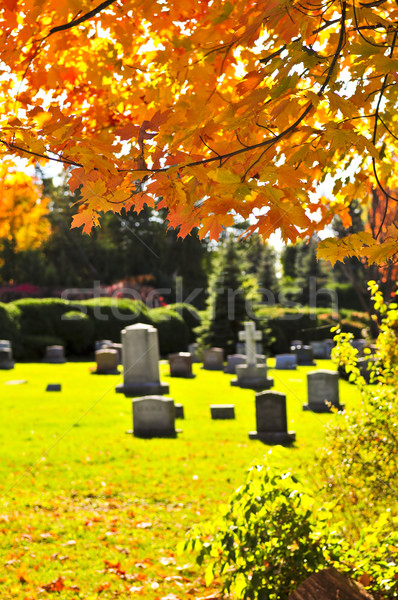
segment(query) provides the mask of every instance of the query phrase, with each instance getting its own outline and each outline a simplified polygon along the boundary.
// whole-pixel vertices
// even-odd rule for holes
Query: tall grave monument
[[[133,397],[159,395],[167,394],[169,390],[168,384],[161,382],[159,372],[159,350],[157,329],[149,325],[141,323],[129,326],[122,330],[122,350],[123,372],[124,382],[116,387],[116,392],[124,393],[128,397]]]
[[[231,385],[257,390],[263,390],[272,387],[274,383],[273,379],[267,377],[267,365],[257,363],[256,350],[256,341],[261,340],[263,334],[259,331],[256,331],[254,321],[247,321],[244,325],[246,330],[239,332],[239,339],[245,342],[245,348],[246,364],[236,365],[236,372],[237,378],[231,381]]]

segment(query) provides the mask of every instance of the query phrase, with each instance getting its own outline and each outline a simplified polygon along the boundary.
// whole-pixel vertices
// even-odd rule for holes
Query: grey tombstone
[[[132,401],[133,423],[133,430],[134,436],[143,438],[160,437],[176,437],[177,432],[175,428],[175,408],[174,399],[161,396],[145,396]]]
[[[244,354],[235,354],[231,355],[227,355],[227,365],[225,369],[225,373],[231,374],[235,374],[236,372],[236,367],[241,364],[245,363],[246,358]]]
[[[237,378],[231,381],[231,385],[249,389],[262,390],[270,388],[274,383],[273,379],[267,376],[267,366],[265,363],[261,364],[257,362],[256,345],[256,341],[261,339],[263,333],[255,330],[255,325],[253,321],[247,321],[245,324],[245,330],[238,333],[240,338],[245,341],[245,348],[246,364],[241,364],[236,367],[236,372]]]
[[[126,327],[122,332],[123,383],[115,387],[117,392],[122,393],[129,397],[133,397],[166,394],[170,391],[168,384],[161,382],[159,372],[159,355],[158,334],[157,329],[150,325],[140,323]]]
[[[176,404],[175,402],[175,418],[182,419],[186,418],[185,417],[184,412],[184,408],[182,404]]]
[[[170,371],[170,375],[173,377],[193,378],[192,367],[192,354],[185,352],[181,352],[179,353],[175,353],[168,356]]]
[[[96,351],[99,350],[106,348],[111,348],[113,344],[114,343],[110,340],[99,340],[95,341],[95,349]]]
[[[8,340],[0,340],[0,370],[8,370],[14,368],[14,362],[12,354],[11,342]]]
[[[313,351],[310,346],[296,346],[292,352],[297,356],[297,365],[306,366],[313,366],[317,363],[314,362]]]
[[[344,408],[339,401],[339,376],[338,372],[329,370],[320,370],[316,371],[312,371],[307,374],[308,404],[303,405],[303,409],[319,413],[324,412],[331,412],[333,408],[340,410]]]
[[[46,391],[51,392],[60,392],[61,390],[61,384],[56,383],[58,384],[52,383],[54,384],[48,384],[46,388]]]
[[[203,368],[207,370],[223,370],[224,356],[224,352],[222,348],[211,348],[203,351]]]
[[[297,366],[297,358],[295,354],[281,354],[275,356],[275,369],[280,370],[295,370]]]
[[[290,444],[295,441],[296,437],[295,432],[288,432],[287,427],[286,398],[285,394],[274,391],[266,391],[256,394],[255,398],[256,408],[256,422],[257,430],[249,433],[249,439],[257,439],[268,444]]]
[[[358,352],[358,356],[361,357],[364,355],[363,351],[367,345],[367,341],[364,339],[354,339],[350,341],[351,346],[357,350]]]
[[[119,374],[118,368],[119,360],[119,354],[117,350],[112,348],[103,348],[95,352],[95,358],[97,364],[95,374]]]
[[[66,361],[64,354],[64,346],[59,345],[46,346],[45,356],[43,362],[56,364],[65,363]]]
[[[222,405],[210,405],[211,418],[214,420],[215,419],[227,420],[230,419],[235,419],[235,408],[233,404],[226,404]]]
[[[319,341],[310,341],[309,345],[312,349],[314,358],[320,359],[324,359],[328,358],[327,355],[327,349],[323,342]]]
[[[194,363],[200,362],[201,360],[201,354],[199,351],[199,344],[197,343],[192,343],[188,345],[188,352],[192,355],[192,359]]]

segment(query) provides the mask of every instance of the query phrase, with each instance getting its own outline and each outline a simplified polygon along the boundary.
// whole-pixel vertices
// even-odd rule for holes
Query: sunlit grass
[[[206,371],[195,365],[196,378],[186,380],[169,377],[167,364],[161,364],[162,379],[170,384],[170,397],[184,405],[185,419],[176,423],[182,430],[177,439],[138,439],[125,433],[132,428],[131,400],[114,391],[120,376],[93,376],[89,371],[91,363],[67,363],[62,365],[18,364],[13,371],[0,371],[0,441],[2,453],[0,485],[2,500],[0,511],[0,553],[7,567],[0,579],[0,597],[26,599],[54,597],[54,587],[59,588],[57,597],[66,599],[127,598],[137,595],[152,599],[174,594],[174,598],[199,597],[209,595],[193,556],[175,556],[176,546],[192,523],[212,518],[219,506],[243,480],[247,467],[255,460],[260,460],[271,448],[248,438],[248,431],[255,429],[254,392],[230,386],[231,375]],[[301,367],[294,371],[269,371],[275,382],[274,388],[287,394],[288,427],[297,433],[297,443],[290,449],[273,448],[271,458],[283,468],[288,467],[311,485],[311,464],[324,439],[324,425],[340,415],[321,415],[301,411],[307,399],[306,373],[313,368]],[[211,421],[209,405],[213,403],[234,403],[236,415],[235,421]],[[345,382],[340,382],[341,399],[348,409],[358,400],[354,389]],[[45,392],[48,383],[62,383],[62,392]],[[22,379],[28,382],[20,385],[5,385],[5,381]],[[335,368],[330,361],[318,361],[319,368]]]

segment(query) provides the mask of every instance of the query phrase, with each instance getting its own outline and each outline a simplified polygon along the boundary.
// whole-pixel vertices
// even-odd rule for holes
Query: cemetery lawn
[[[300,367],[295,371],[268,371],[275,380],[274,389],[287,394],[288,428],[298,435],[293,448],[270,447],[248,439],[248,432],[255,429],[254,392],[230,386],[231,375],[203,370],[194,364],[196,379],[169,378],[167,364],[161,364],[162,380],[170,383],[170,396],[185,407],[185,420],[177,420],[177,427],[183,430],[176,439],[137,439],[125,432],[132,429],[131,400],[115,392],[115,386],[122,381],[120,376],[92,375],[89,370],[95,363],[70,363],[63,364],[17,364],[13,370],[0,372],[0,440],[2,455],[0,466],[0,550],[2,569],[0,575],[0,599],[37,600],[56,597],[63,600],[126,599],[135,596],[151,599],[217,598],[217,581],[209,590],[204,583],[204,569],[197,566],[193,555],[177,555],[176,547],[192,524],[213,518],[235,488],[243,483],[247,468],[271,450],[270,459],[282,469],[287,468],[316,490],[310,469],[316,450],[323,445],[325,424],[341,416],[302,412],[302,405],[307,400],[306,373],[315,367]],[[236,421],[211,421],[209,404],[235,404]],[[340,398],[348,410],[359,401],[357,390],[340,380]],[[45,392],[48,383],[62,383],[62,392]],[[317,368],[335,368],[330,361],[317,361]],[[22,385],[5,385],[9,380],[27,380]]]

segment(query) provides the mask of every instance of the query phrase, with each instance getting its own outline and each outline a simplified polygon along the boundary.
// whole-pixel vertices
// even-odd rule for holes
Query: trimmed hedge
[[[75,302],[59,299],[32,299],[28,298],[7,304],[0,303],[0,339],[11,339],[14,356],[19,360],[41,360],[44,356],[46,346],[57,344],[63,345],[67,354],[75,356],[87,356],[93,353],[96,340],[109,339],[115,342],[120,342],[122,329],[132,324],[141,323],[151,324],[158,329],[160,354],[166,357],[169,353],[186,350],[188,343],[194,340],[193,328],[197,325],[199,318],[197,311],[192,307],[183,303],[149,310],[143,302],[136,300],[109,298],[99,298]]]

